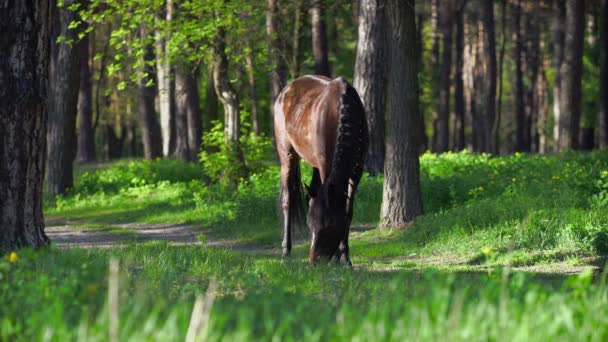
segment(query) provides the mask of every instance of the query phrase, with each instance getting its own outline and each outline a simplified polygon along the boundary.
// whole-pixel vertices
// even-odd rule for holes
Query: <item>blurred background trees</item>
[[[386,0],[305,0],[291,1],[265,0],[239,1],[135,0],[129,1],[74,0],[60,2],[61,10],[55,12],[59,39],[54,45],[63,57],[51,59],[52,70],[58,70],[56,82],[51,71],[51,93],[55,95],[49,122],[49,165],[46,185],[56,194],[70,187],[70,166],[74,160],[87,162],[126,157],[144,157],[150,159],[162,156],[187,160],[219,160],[210,154],[233,151],[235,156],[223,158],[238,171],[233,176],[246,175],[251,152],[241,145],[252,146],[261,139],[272,139],[272,102],[286,82],[306,73],[346,77],[358,88],[367,108],[371,139],[367,170],[373,174],[383,173],[385,141],[395,124],[387,117],[391,99],[386,87],[395,67],[388,56]],[[607,57],[606,1],[548,0],[450,0],[442,1],[415,1],[420,119],[416,123],[418,151],[430,150],[438,152],[466,150],[502,154],[516,152],[546,153],[568,149],[594,149],[608,145],[606,78]],[[403,97],[409,88],[402,85]]]

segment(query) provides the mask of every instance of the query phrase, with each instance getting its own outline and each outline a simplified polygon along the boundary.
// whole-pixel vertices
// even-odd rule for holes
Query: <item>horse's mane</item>
[[[348,181],[355,169],[362,169],[368,142],[368,131],[364,108],[359,96],[355,89],[344,79],[340,78],[342,92],[340,100],[338,124],[335,150],[333,157],[331,171],[329,177],[329,183],[328,195],[339,200],[334,202],[334,205],[345,205],[348,188]]]

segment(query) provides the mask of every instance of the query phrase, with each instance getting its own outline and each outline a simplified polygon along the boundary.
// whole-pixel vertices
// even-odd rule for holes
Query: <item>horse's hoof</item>
[[[342,257],[340,260],[340,262],[343,266],[348,267],[352,267],[352,263],[350,259],[347,257]]]

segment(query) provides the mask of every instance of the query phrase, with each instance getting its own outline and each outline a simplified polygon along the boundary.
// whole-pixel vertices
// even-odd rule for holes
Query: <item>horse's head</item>
[[[332,191],[328,190],[326,186],[322,186],[315,195],[309,192],[309,208],[307,216],[307,222],[312,234],[312,239],[310,253],[310,262],[313,263],[320,259],[330,259],[337,253],[340,242],[344,239],[346,231],[346,214],[344,208],[340,209],[339,203],[344,203],[344,200],[340,201],[332,195]]]

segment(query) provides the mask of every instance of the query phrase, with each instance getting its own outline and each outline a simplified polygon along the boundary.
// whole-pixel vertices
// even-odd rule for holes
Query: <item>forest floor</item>
[[[73,189],[63,196],[45,198],[46,231],[52,241],[52,248],[38,251],[24,249],[0,259],[0,340],[107,340],[113,324],[108,318],[120,317],[119,340],[184,340],[201,295],[213,303],[207,310],[206,341],[297,340],[307,341],[376,340],[398,341],[476,340],[608,340],[608,272],[606,266],[608,247],[608,152],[575,152],[547,156],[519,154],[499,157],[464,153],[426,154],[421,157],[421,182],[424,212],[407,230],[377,229],[383,186],[382,177],[363,176],[357,192],[349,244],[353,269],[334,265],[308,265],[308,243],[306,227],[295,232],[295,243],[290,260],[281,260],[281,235],[277,207],[279,169],[272,165],[242,181],[237,190],[218,181],[209,183],[200,165],[168,159],[150,161],[127,160],[101,165],[78,165]],[[118,291],[120,307],[112,310],[110,293]],[[311,169],[303,164],[303,183],[309,183]],[[119,264],[118,272],[112,270],[111,264]]]
[[[114,248],[153,241],[161,241],[173,246],[199,246],[230,249],[244,254],[280,257],[281,253],[278,237],[275,246],[265,244],[245,243],[237,239],[214,236],[213,229],[203,229],[193,224],[151,223],[134,222],[130,223],[106,223],[101,225],[95,223],[58,217],[47,217],[45,232],[58,248]],[[354,270],[361,269],[366,271],[389,272],[404,270],[423,270],[428,268],[459,272],[488,272],[496,267],[479,263],[478,255],[466,256],[455,256],[439,254],[431,255],[420,255],[412,253],[408,255],[393,257],[369,257],[354,266]],[[606,256],[589,256],[581,258],[574,264],[568,260],[568,254],[554,256],[551,262],[540,263],[532,265],[512,265],[512,271],[561,275],[576,274],[588,270],[599,275],[608,260]],[[368,225],[351,227],[351,241],[357,241],[360,234],[374,228]],[[308,245],[304,238],[294,242],[295,249],[305,249]],[[541,253],[531,253],[540,257]]]

